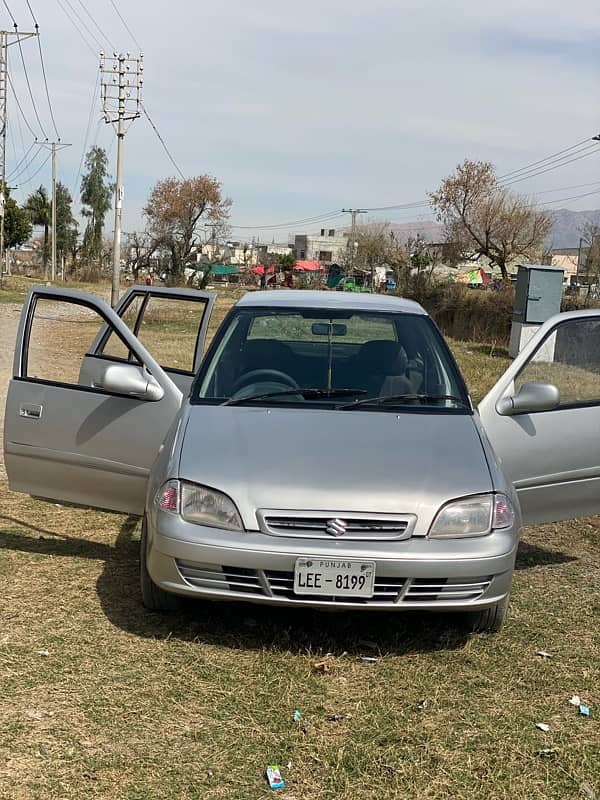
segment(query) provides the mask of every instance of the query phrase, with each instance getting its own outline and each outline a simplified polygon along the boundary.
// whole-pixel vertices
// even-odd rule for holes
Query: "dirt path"
[[[6,395],[12,371],[13,353],[20,312],[20,306],[16,304],[0,304],[0,428],[3,430]],[[3,448],[0,448],[0,480],[6,480],[3,457]]]

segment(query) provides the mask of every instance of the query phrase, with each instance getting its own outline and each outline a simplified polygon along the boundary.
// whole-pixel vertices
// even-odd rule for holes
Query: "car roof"
[[[406,313],[428,315],[422,306],[415,302],[401,297],[390,295],[328,291],[298,290],[268,290],[266,291],[248,291],[237,303],[237,307],[257,307],[317,309],[332,309],[387,312],[392,313]]]

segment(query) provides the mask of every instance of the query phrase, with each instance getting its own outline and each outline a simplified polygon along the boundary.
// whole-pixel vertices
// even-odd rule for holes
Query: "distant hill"
[[[552,234],[548,239],[548,244],[555,249],[570,248],[578,247],[581,234],[581,230],[588,221],[600,226],[600,210],[581,211],[577,212],[566,209],[560,209],[553,212],[554,220],[554,225]]]
[[[560,209],[552,212],[554,219],[554,228],[546,243],[556,249],[571,248],[578,247],[581,234],[581,230],[588,221],[600,226],[600,210],[578,211],[573,211],[566,209]],[[414,237],[419,233],[427,242],[441,242],[444,238],[442,226],[435,222],[429,221],[420,222],[416,221],[407,223],[391,223],[388,228],[393,231],[398,239],[405,240],[410,237]]]

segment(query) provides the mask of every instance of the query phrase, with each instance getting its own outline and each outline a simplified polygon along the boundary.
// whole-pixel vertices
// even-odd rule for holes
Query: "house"
[[[337,233],[335,229],[321,229],[320,235],[302,234],[297,234],[294,241],[293,250],[295,257],[299,260],[318,261],[327,266],[342,260],[347,251],[348,245],[348,233]]]

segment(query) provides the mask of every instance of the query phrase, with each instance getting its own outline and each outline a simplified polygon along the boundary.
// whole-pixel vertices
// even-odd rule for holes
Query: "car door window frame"
[[[590,319],[597,318],[600,322],[600,309],[588,309],[580,311],[562,312],[551,317],[544,323],[516,357],[512,363],[480,402],[479,409],[487,409],[491,402],[494,408],[494,413],[499,414],[498,405],[501,400],[515,391],[515,381],[529,363],[539,348],[556,329],[560,325],[569,321]],[[597,406],[600,402],[586,403],[560,406],[552,411],[558,411],[577,408],[587,408]],[[540,411],[535,413],[551,413],[551,411]],[[527,412],[511,415],[516,417]]]
[[[160,365],[164,371],[193,377],[197,372],[203,356],[201,346],[205,343],[215,297],[213,293],[198,294],[184,289],[174,289],[158,287],[132,286],[123,296],[115,308],[115,312],[121,319],[137,297],[142,298],[140,306],[132,331],[133,335],[137,337],[149,302],[152,297],[176,300],[192,303],[203,303],[202,319],[196,334],[193,363],[190,371],[167,365]],[[103,350],[112,334],[108,329],[100,332],[93,344],[89,355],[96,358],[125,363],[133,363],[131,358],[132,352],[130,347],[127,359],[120,356],[105,354]]]
[[[168,381],[175,391],[179,391],[160,365],[134,336],[119,316],[108,306],[108,312],[101,307],[106,303],[99,298],[88,296],[76,290],[62,290],[53,288],[33,286],[30,290],[26,300],[27,310],[25,317],[21,319],[20,327],[17,336],[17,344],[13,365],[13,379],[19,381],[64,388],[108,396],[125,398],[139,402],[139,398],[131,395],[114,392],[101,387],[94,387],[42,378],[27,376],[29,357],[29,347],[36,307],[40,298],[56,302],[62,302],[87,308],[96,313],[103,321],[108,331],[115,332],[124,345],[139,359],[139,366],[143,367],[162,383]],[[125,328],[126,334],[118,329],[117,322]],[[93,352],[86,352],[83,357],[94,357]],[[111,320],[109,313],[115,314],[117,320]],[[131,342],[126,341],[128,337],[133,338]],[[93,341],[98,341],[99,333]]]
[[[534,360],[536,354],[540,352],[547,343],[549,339],[557,334],[559,329],[563,326],[596,319],[600,324],[600,313],[596,313],[582,317],[558,320],[543,336],[536,347],[532,351],[527,359],[513,377],[514,391],[518,392],[517,382],[519,378]],[[562,410],[593,407],[600,406],[600,392],[598,398],[591,400],[584,400],[573,402],[562,402],[561,400],[556,408],[536,412],[516,411],[513,416],[530,413],[549,413]],[[554,383],[550,375],[548,379],[542,382],[556,385],[560,392],[561,387]],[[539,362],[542,363],[564,363],[554,361],[552,362]]]

